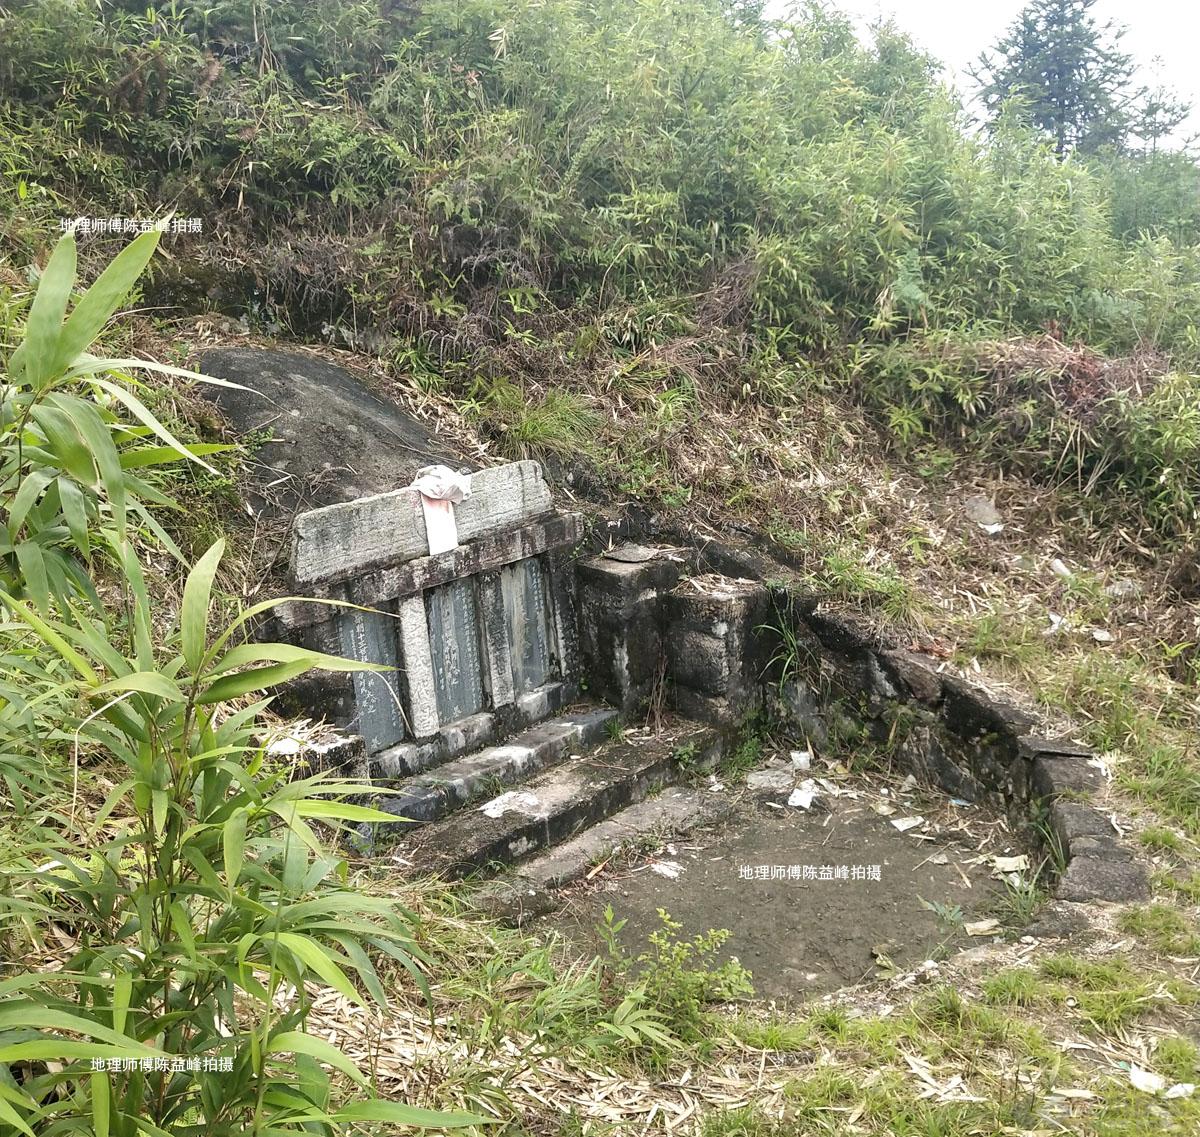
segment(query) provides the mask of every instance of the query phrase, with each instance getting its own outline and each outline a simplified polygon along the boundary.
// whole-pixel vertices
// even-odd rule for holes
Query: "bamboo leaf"
[[[0,599],[26,624],[40,635],[65,661],[69,663],[84,680],[90,684],[94,684],[98,682],[95,672],[84,658],[71,647],[70,643],[47,622],[39,617],[25,605],[0,589]]]
[[[58,476],[57,483],[60,503],[74,546],[85,559],[90,557],[90,538],[86,499],[78,484],[67,476]]]
[[[404,819],[395,814],[356,804],[326,801],[319,799],[297,801],[289,804],[294,807],[294,815],[306,818],[331,819],[372,822],[390,822]]]
[[[85,1035],[126,1048],[124,1053],[150,1057],[163,1054],[163,1052],[84,1017],[41,1005],[31,1000],[14,1000],[0,1005],[0,1028],[24,1028],[62,1030]],[[49,1039],[50,1043],[63,1040]]]
[[[224,541],[219,539],[203,555],[189,574],[184,589],[181,613],[181,630],[182,650],[186,666],[191,674],[197,675],[201,667],[207,642],[207,626],[213,581],[225,547]]]
[[[290,932],[278,932],[275,937],[276,942],[290,953],[307,968],[351,1001],[362,1004],[362,999],[343,971],[334,961],[329,950],[308,937]]]
[[[366,1078],[354,1063],[336,1047],[316,1037],[296,1031],[287,1031],[274,1036],[270,1039],[265,1050],[266,1054],[292,1053],[308,1055],[345,1073],[360,1085],[366,1085]]]
[[[175,437],[145,405],[132,393],[119,385],[100,378],[93,378],[92,382],[121,402],[138,419],[142,422],[169,447],[173,448],[182,456],[195,462],[213,474],[217,473],[216,469],[180,442]]]
[[[172,446],[161,446],[157,447],[142,447],[135,450],[126,450],[121,453],[121,465],[126,470],[148,466],[170,464],[183,460],[186,456]],[[190,445],[191,454],[201,456],[215,454],[237,449],[235,445],[216,443],[199,443]]]
[[[160,672],[154,671],[132,673],[108,681],[95,688],[91,693],[96,696],[128,691],[154,695],[182,705],[186,699],[176,682]]]
[[[92,1074],[90,1079],[91,1087],[92,1120],[96,1137],[109,1137],[111,1109],[111,1088],[108,1074],[104,1072],[97,1072]]]
[[[49,589],[46,566],[41,547],[33,541],[25,541],[15,545],[15,553],[23,580],[24,590],[41,613],[48,614],[49,604]]]
[[[54,350],[49,357],[48,374],[57,375],[73,363],[95,339],[132,288],[156,249],[160,236],[156,229],[140,235],[132,241],[113,259],[80,299],[63,325]]]
[[[210,668],[208,674],[214,676],[248,664],[268,662],[283,663],[297,663],[306,662],[310,668],[333,671],[382,670],[395,670],[388,665],[365,663],[344,657],[332,655],[286,643],[248,643],[235,646]]]
[[[76,240],[73,233],[68,233],[59,240],[42,275],[26,324],[24,341],[13,357],[12,366],[14,374],[23,366],[26,382],[39,389],[45,380],[55,374],[53,363],[66,309],[76,278]]]
[[[243,865],[245,840],[248,815],[244,809],[238,809],[226,820],[223,830],[223,855],[227,889],[234,889],[240,876]]]
[[[89,486],[96,486],[98,481],[96,464],[70,413],[58,406],[42,403],[32,408],[31,417],[43,433],[54,459],[79,483]]]
[[[79,433],[85,442],[99,474],[99,480],[108,499],[118,540],[124,540],[126,506],[126,489],[125,474],[120,465],[119,455],[109,428],[101,418],[94,405],[84,400],[75,400],[73,419]]]
[[[22,479],[19,487],[10,504],[8,525],[11,535],[15,538],[30,510],[48,485],[55,479],[57,471],[50,469],[38,469],[30,472]]]
[[[205,705],[227,701],[253,691],[274,687],[311,670],[311,665],[306,661],[300,662],[275,664],[221,677],[207,687],[197,698],[198,704]]]
[[[188,379],[210,385],[258,394],[260,393],[246,386],[212,376],[148,360],[132,358],[105,358],[84,356],[81,361],[71,368],[64,377],[68,380],[105,372],[114,372],[124,370],[146,370],[162,374]]]

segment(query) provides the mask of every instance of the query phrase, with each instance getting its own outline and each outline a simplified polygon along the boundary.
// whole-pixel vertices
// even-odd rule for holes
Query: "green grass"
[[[1006,878],[1004,888],[997,898],[997,908],[1002,918],[1008,923],[1017,927],[1022,927],[1030,923],[1040,908],[1045,904],[1049,895],[1041,883],[1041,870],[1029,877],[1022,877],[1015,882]]]
[[[877,608],[892,621],[900,623],[916,622],[926,611],[927,605],[912,586],[890,565],[879,568],[867,563],[863,555],[851,545],[845,545],[825,555],[819,579],[820,586],[836,595],[848,599],[865,600]]]
[[[1025,673],[1046,660],[1049,654],[1047,640],[1042,631],[1020,613],[1002,609],[986,613],[977,620],[955,656],[959,664],[969,664],[972,659],[1002,663],[1012,666]]]
[[[1150,945],[1154,950],[1163,954],[1185,956],[1200,955],[1200,938],[1193,922],[1188,920],[1178,909],[1162,904],[1155,903],[1150,905],[1130,908],[1121,913],[1118,922],[1121,929],[1134,935]]]
[[[1153,1052],[1153,1063],[1156,1071],[1170,1082],[1195,1083],[1200,1081],[1200,1049],[1195,1042],[1178,1034],[1160,1038]]]
[[[1173,830],[1158,826],[1149,826],[1136,835],[1138,842],[1145,848],[1152,852],[1169,853],[1181,853],[1184,849],[1184,842],[1180,835]]]
[[[1116,1031],[1143,1017],[1173,1006],[1190,1007],[1200,998],[1200,989],[1193,984],[1175,978],[1134,970],[1125,960],[1090,961],[1071,954],[1061,953],[1045,957],[1037,968],[1042,978],[1054,981],[1045,988],[1053,1001],[1069,1009],[1074,1009],[1097,1029],[1107,1033]]]
[[[744,1108],[708,1114],[705,1118],[701,1132],[702,1137],[786,1137],[791,1132],[768,1119],[752,1108]]]
[[[1175,894],[1185,898],[1191,902],[1200,904],[1200,872],[1192,872],[1189,876],[1181,878],[1166,872],[1159,872],[1154,875],[1154,885],[1157,889]]]
[[[791,1053],[805,1051],[813,1046],[812,1030],[809,1024],[803,1020],[791,1021],[781,1018],[763,1021],[744,1017],[737,1017],[728,1022],[728,1029],[733,1036],[746,1045],[761,1050]]]
[[[982,989],[984,1001],[993,1005],[1029,1007],[1034,1005],[1043,993],[1042,984],[1034,971],[1026,968],[1015,968],[1002,971],[984,981]]]

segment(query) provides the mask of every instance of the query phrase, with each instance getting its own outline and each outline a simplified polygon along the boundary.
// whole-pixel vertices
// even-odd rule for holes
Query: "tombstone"
[[[345,656],[395,667],[395,672],[354,672],[349,711],[339,710],[338,723],[362,736],[369,756],[384,751],[411,766],[439,760],[488,735],[496,737],[557,710],[579,694],[574,658],[575,630],[562,574],[573,571],[561,556],[583,538],[583,518],[577,513],[555,513],[540,465],[523,461],[473,474],[472,494],[455,508],[460,544],[431,556],[418,492],[411,487],[303,513],[294,520],[290,571],[295,595],[345,600],[379,611],[367,612],[288,602],[277,608],[278,635],[306,642],[330,642]]]
[[[480,631],[473,584],[469,578],[463,578],[431,590],[427,599],[430,646],[433,665],[439,721],[443,724],[454,722],[483,709],[484,699],[479,641]]]
[[[505,625],[515,694],[522,694],[545,684],[551,673],[550,644],[550,614],[541,561],[530,558],[505,567],[499,575],[505,618]]]
[[[397,672],[393,672],[355,671],[352,676],[357,716],[353,726],[365,742],[368,753],[393,745],[406,735]],[[389,615],[350,609],[343,611],[336,617],[341,651],[346,657],[396,668],[399,662],[394,618]]]

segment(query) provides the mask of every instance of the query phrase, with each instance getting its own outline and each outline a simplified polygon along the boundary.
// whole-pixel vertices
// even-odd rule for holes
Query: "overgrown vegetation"
[[[135,361],[93,358],[86,350],[129,292],[157,244],[157,233],[132,242],[75,302],[75,238],[63,237],[46,267],[4,376],[0,468],[5,490],[4,577],[0,585],[0,769],[8,823],[0,837],[0,946],[7,961],[26,963],[0,979],[0,1119],[5,1132],[110,1134],[331,1132],[361,1121],[451,1126],[472,1122],[471,1115],[441,1114],[375,1098],[362,1071],[328,1042],[305,1031],[313,982],[329,986],[350,1000],[387,1000],[372,957],[390,956],[425,984],[406,913],[393,902],[347,888],[345,858],[329,853],[311,826],[387,816],[339,799],[363,788],[267,766],[257,734],[265,702],[244,699],[313,668],[356,669],[360,664],[292,646],[247,641],[244,632],[264,605],[216,621],[212,591],[224,543],[214,544],[187,574],[178,611],[164,619],[152,602],[138,555],[146,549],[179,555],[145,506],[170,501],[135,472],[160,463],[201,462],[145,407],[119,369]],[[359,1086],[358,1099],[343,1100],[325,1066]]]
[[[1175,108],[1157,92],[1109,138],[1112,101],[1075,135],[1029,113],[1029,101],[998,101],[990,134],[976,135],[930,61],[890,26],[863,45],[837,12],[814,6],[781,23],[739,0],[448,2],[19,0],[0,8],[0,352],[5,362],[0,447],[4,529],[0,534],[0,953],[17,967],[0,975],[0,1133],[260,1133],[466,1122],[410,1109],[413,1099],[502,1120],[512,1134],[601,1131],[546,1088],[593,1084],[600,1069],[648,1128],[646,1102],[676,1091],[704,1134],[1078,1132],[1117,1137],[1196,1130],[1200,1097],[1148,1097],[1128,1082],[1132,1055],[1170,1083],[1196,1083],[1195,984],[1177,963],[1198,953],[1197,609],[1194,537],[1200,480],[1200,174],[1191,155],[1164,148]],[[821,591],[911,631],[917,649],[1019,680],[1113,760],[1116,786],[1156,815],[1140,842],[1157,861],[1155,901],[1115,918],[1125,958],[1058,952],[914,995],[889,989],[887,1012],[731,1013],[750,981],[714,932],[688,940],[669,923],[634,961],[565,959],[561,944],[459,917],[460,897],[429,881],[410,891],[382,875],[365,891],[325,840],[340,821],[371,815],[338,799],[350,786],[287,776],[263,752],[261,689],[331,658],[239,641],[250,615],[221,594],[217,537],[165,525],[184,460],[193,470],[226,457],[159,413],[164,387],[136,381],[134,362],[87,355],[147,262],[139,303],[157,321],[208,310],[243,318],[245,328],[363,348],[418,398],[446,400],[500,452],[575,466],[581,487],[759,524]],[[1098,571],[1019,580],[946,532],[906,485],[877,513],[870,481],[822,470],[877,434],[905,470],[930,487],[969,463],[1057,491],[1021,528],[1033,551],[1048,517],[1162,570],[1172,625],[1117,644],[1092,638],[1130,605]],[[76,242],[57,243],[61,218],[164,218],[172,209],[203,232],[136,240],[81,230],[77,253],[93,286],[70,310]],[[342,1019],[377,1026],[360,1067],[323,1040],[316,1003],[330,992],[364,1004]],[[960,554],[971,616],[939,612],[923,569],[945,572],[957,602]],[[384,995],[408,1025],[384,1079]],[[759,762],[768,743],[749,723],[727,775]],[[785,638],[773,663],[788,677],[803,665],[803,646]],[[181,1056],[230,1060],[227,1071],[155,1068]],[[1033,885],[1007,898],[1024,917],[1043,899]],[[88,1061],[120,1056],[150,1063],[112,1074]],[[811,488],[821,510],[780,506],[799,487]],[[871,755],[847,735],[847,765]],[[1108,1064],[1086,1066],[1078,1037]]]
[[[683,451],[715,443],[698,409],[753,407],[769,421],[825,398],[860,400],[901,450],[965,445],[1049,481],[1081,488],[1171,538],[1194,524],[1200,433],[1195,321],[1200,271],[1194,244],[1196,168],[1184,155],[1120,150],[1060,162],[1017,103],[1006,104],[987,139],[973,136],[929,60],[889,26],[864,47],[837,13],[810,5],[788,22],[768,22],[757,5],[723,0],[492,5],[491,0],[379,7],[373,2],[219,0],[207,6],[57,0],[13,5],[0,20],[0,160],[16,190],[3,200],[5,249],[16,269],[36,258],[61,216],[198,216],[201,236],[175,235],[149,294],[160,303],[214,306],[252,321],[374,348],[420,390],[447,392],[508,452],[587,457],[621,491],[681,504],[692,498]],[[767,455],[737,449],[715,488],[730,494],[764,474]],[[599,399],[620,409],[618,423],[599,415]]]

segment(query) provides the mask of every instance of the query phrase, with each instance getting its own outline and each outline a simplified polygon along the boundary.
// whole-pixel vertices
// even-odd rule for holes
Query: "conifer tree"
[[[992,51],[983,53],[971,73],[989,112],[995,116],[1009,99],[1020,99],[1030,121],[1048,134],[1060,159],[1075,151],[1090,152],[1106,144],[1121,145],[1129,128],[1129,110],[1137,94],[1131,90],[1134,63],[1119,47],[1125,30],[1111,21],[1099,25],[1092,12],[1097,0],[1031,0]]]

